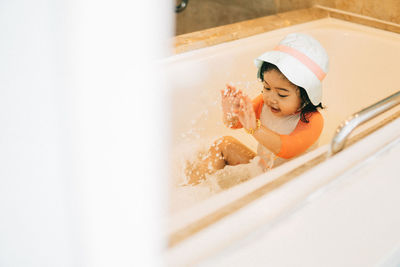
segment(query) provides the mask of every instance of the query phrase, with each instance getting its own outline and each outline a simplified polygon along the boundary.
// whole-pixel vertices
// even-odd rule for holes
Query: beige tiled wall
[[[292,10],[306,8],[312,6],[314,0],[189,0],[187,7],[183,12],[176,14],[176,35],[202,30],[214,27],[233,23],[241,21],[269,15]],[[178,4],[180,0],[175,0]]]
[[[359,14],[372,17],[383,20],[395,23],[400,24],[400,0],[314,0],[315,4],[338,9]]]

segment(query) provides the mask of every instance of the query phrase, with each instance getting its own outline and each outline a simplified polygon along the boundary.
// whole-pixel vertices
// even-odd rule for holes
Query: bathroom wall
[[[175,15],[176,21],[176,35],[202,30],[209,28],[233,23],[282,12],[310,7],[312,6],[314,0],[189,0],[187,7],[184,11]],[[176,0],[177,5],[182,0]]]
[[[383,0],[379,1],[373,0],[246,0],[189,0],[188,6],[183,12],[175,14],[175,34],[178,35],[237,22],[288,11],[310,7],[314,5],[319,5],[359,14],[395,23],[400,23],[400,5],[399,0]],[[175,0],[176,5],[182,0]]]
[[[339,9],[341,10],[355,13],[395,23],[400,23],[400,4],[399,0],[383,0],[379,1],[375,0],[314,0],[314,4],[322,5],[322,6]]]

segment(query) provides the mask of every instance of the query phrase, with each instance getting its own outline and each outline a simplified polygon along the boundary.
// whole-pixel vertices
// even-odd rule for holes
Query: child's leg
[[[220,169],[222,169],[227,165],[235,165],[240,164],[247,163],[257,155],[238,140],[232,137],[228,136],[224,136],[213,143],[210,148],[207,152],[198,156],[198,160],[193,163],[188,165],[185,171],[186,175],[189,179],[189,183],[193,184],[197,184],[201,180],[205,179],[205,174],[211,174]]]
[[[238,140],[233,137],[229,136],[224,136],[213,143],[215,144],[219,143],[218,147],[220,150],[226,164],[224,165],[235,165],[249,163],[251,159],[253,159],[257,154],[243,144]],[[216,149],[218,152],[217,148]]]

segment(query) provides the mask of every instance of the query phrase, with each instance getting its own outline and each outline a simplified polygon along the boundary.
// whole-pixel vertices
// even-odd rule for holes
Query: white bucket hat
[[[261,78],[260,68],[261,68],[263,62],[268,62],[277,66],[279,70],[283,73],[290,82],[305,89],[311,102],[315,105],[321,104],[322,96],[322,81],[328,72],[329,64],[329,59],[325,50],[319,42],[309,35],[299,33],[288,34],[273,50],[263,54],[255,60],[255,64],[259,70],[257,76]]]

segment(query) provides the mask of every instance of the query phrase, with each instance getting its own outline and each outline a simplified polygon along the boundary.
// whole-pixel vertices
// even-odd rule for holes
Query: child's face
[[[294,114],[299,111],[302,103],[300,96],[300,92],[298,88],[279,72],[275,70],[271,70],[264,72],[264,77],[263,88],[262,93],[264,102],[270,109],[273,114],[277,116],[281,117]]]

